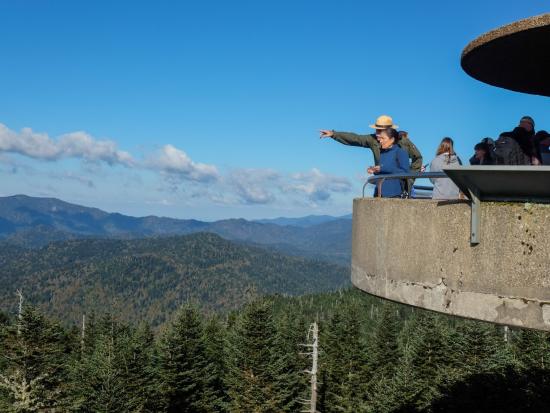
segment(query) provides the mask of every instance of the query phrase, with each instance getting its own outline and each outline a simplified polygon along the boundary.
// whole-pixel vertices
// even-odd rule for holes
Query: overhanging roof
[[[544,202],[550,202],[550,166],[499,166],[464,166],[443,169],[445,173],[451,178],[464,194],[470,197],[470,190],[477,191],[479,201],[512,201],[527,202],[531,201]]]
[[[550,13],[549,13],[518,21],[498,28],[480,36],[467,45],[462,54],[461,65],[465,72],[476,79],[491,85],[525,93],[550,96]]]

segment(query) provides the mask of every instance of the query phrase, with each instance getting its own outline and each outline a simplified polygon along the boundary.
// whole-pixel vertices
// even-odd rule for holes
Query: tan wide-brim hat
[[[385,129],[389,128],[398,129],[398,125],[393,124],[393,120],[390,116],[384,115],[380,115],[376,120],[375,124],[373,125],[369,125],[370,128],[377,129]]]

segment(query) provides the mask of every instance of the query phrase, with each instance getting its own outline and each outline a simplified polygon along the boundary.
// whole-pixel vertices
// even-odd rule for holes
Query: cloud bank
[[[29,128],[23,128],[21,132],[17,133],[7,128],[4,124],[0,124],[0,152],[15,153],[35,159],[49,161],[54,161],[66,158],[79,158],[87,161],[96,162],[104,162],[110,165],[116,165],[131,166],[135,163],[132,157],[129,153],[117,149],[116,143],[108,140],[99,140],[95,139],[87,133],[79,131],[63,135],[56,140],[51,138],[46,134],[38,133]]]
[[[346,178],[327,174],[316,168],[306,171],[291,173],[284,173],[271,169],[232,168],[222,173],[217,166],[194,161],[186,152],[170,144],[166,144],[159,149],[138,159],[129,153],[119,149],[114,141],[97,139],[83,131],[64,134],[55,139],[43,133],[37,133],[27,127],[17,133],[0,123],[0,162],[2,154],[11,153],[42,161],[53,162],[71,158],[86,161],[82,166],[102,163],[111,166],[122,166],[140,174],[146,171],[156,173],[164,184],[161,191],[170,192],[183,192],[193,199],[202,198],[218,204],[245,205],[264,205],[278,203],[296,203],[314,206],[331,201],[332,195],[347,193],[352,190],[352,183]],[[56,180],[72,180],[93,189],[95,184],[86,174],[93,174],[92,169],[84,166],[82,171],[75,173],[62,171],[49,177]]]
[[[339,177],[323,173],[318,168],[314,168],[309,171],[289,174],[283,174],[270,169],[243,169],[233,170],[228,177],[228,186],[232,187],[240,202],[246,204],[264,204],[271,203],[284,196],[286,198],[296,196],[300,199],[306,198],[310,204],[316,204],[328,201],[333,193],[349,193],[352,189],[352,184],[347,178]]]
[[[152,157],[145,163],[149,168],[157,170],[170,175],[175,175],[188,180],[199,182],[209,182],[219,180],[219,174],[218,170],[215,166],[202,163],[195,163],[184,151],[180,150],[170,144],[164,146]]]

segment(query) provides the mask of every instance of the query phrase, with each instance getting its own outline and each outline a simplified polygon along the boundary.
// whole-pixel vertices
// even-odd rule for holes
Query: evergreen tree
[[[137,329],[117,323],[111,315],[105,315],[100,320],[89,323],[85,333],[90,336],[84,338],[84,345],[74,355],[71,365],[71,410],[82,412],[151,412],[158,411],[155,376],[152,367],[152,356],[154,349],[153,335],[147,325],[141,325]]]
[[[495,325],[469,320],[457,320],[453,329],[447,329],[448,335],[446,339],[449,350],[446,375],[446,385],[449,386],[460,380],[467,380],[468,376],[490,373],[503,373],[516,364],[513,357],[511,346],[504,341],[502,332]]]
[[[445,380],[447,356],[449,352],[445,336],[444,325],[437,316],[428,311],[416,311],[410,321],[411,325],[405,330],[409,336],[401,340],[404,344],[403,355],[400,361],[395,381],[394,400],[399,402],[401,410],[406,411],[414,408],[419,411],[430,411],[430,405],[440,394],[440,389]]]
[[[210,376],[211,380],[208,384],[212,391],[213,399],[212,405],[215,412],[226,412],[228,408],[229,399],[227,394],[227,390],[224,379],[226,370],[227,363],[224,356],[225,352],[226,332],[224,326],[217,316],[212,316],[207,321],[205,327],[206,351],[206,357],[211,367]]]
[[[364,386],[366,357],[364,343],[361,336],[361,327],[358,306],[349,304],[336,309],[329,322],[320,327],[325,331],[322,337],[321,344],[323,351],[320,361],[324,379],[321,388],[323,404],[320,410],[327,413],[336,412],[356,412],[364,410],[365,404]]]
[[[303,410],[304,406],[300,399],[309,399],[310,395],[309,382],[309,376],[305,372],[311,369],[311,358],[299,354],[308,352],[312,349],[302,346],[305,342],[307,332],[309,328],[309,324],[295,314],[287,314],[282,315],[277,324],[277,333],[274,345],[274,367],[275,377],[274,388],[277,395],[277,404],[279,412],[287,412],[292,413]]]
[[[392,303],[386,302],[382,307],[380,316],[369,341],[367,352],[366,375],[365,380],[367,395],[369,402],[369,410],[379,412],[390,412],[395,406],[395,400],[391,397],[394,390],[396,369],[401,356],[398,339],[400,328],[400,320],[398,314],[398,307]]]
[[[213,386],[216,381],[216,370],[208,358],[203,323],[197,310],[193,307],[186,305],[179,310],[174,321],[162,339],[160,345],[160,365],[159,373],[167,412],[172,413],[188,413],[213,412],[221,401]]]
[[[62,411],[65,399],[65,393],[63,383],[65,376],[64,367],[66,359],[66,352],[67,340],[61,327],[50,322],[33,307],[25,306],[15,324],[11,325],[4,325],[0,339],[0,357],[2,368],[0,372],[0,386],[7,395],[8,404],[6,412],[23,412]]]
[[[549,334],[545,332],[523,329],[518,331],[515,345],[517,357],[519,362],[518,371],[520,374],[520,382],[518,386],[524,394],[527,402],[534,412],[549,405],[550,401],[550,349]],[[529,380],[524,379],[529,376]]]
[[[228,338],[227,355],[229,373],[227,377],[228,389],[231,400],[230,411],[237,413],[271,413],[277,412],[278,399],[276,391],[274,366],[276,362],[273,347],[274,349],[276,333],[270,301],[259,299],[247,305],[241,316],[236,322]]]
[[[548,333],[539,331],[524,329],[520,329],[516,339],[516,349],[518,360],[520,364],[520,368],[524,370],[532,369],[545,370],[550,370],[550,343]]]
[[[8,366],[8,361],[9,361],[6,357],[5,348],[5,344],[7,341],[10,334],[10,320],[6,313],[0,312],[0,319],[1,317],[0,326],[0,375],[5,375],[5,372]],[[0,385],[0,412],[7,412],[9,408],[12,404],[12,399],[10,393],[5,386]]]
[[[124,343],[121,343],[123,352],[125,371],[124,377],[125,381],[125,392],[127,395],[127,405],[128,411],[135,412],[158,412],[161,408],[161,388],[158,377],[158,372],[153,363],[155,359],[155,347],[154,336],[148,324],[142,323],[128,335],[125,338]]]
[[[1,310],[0,311],[0,327],[5,326],[6,326],[10,323],[10,319],[8,314]]]

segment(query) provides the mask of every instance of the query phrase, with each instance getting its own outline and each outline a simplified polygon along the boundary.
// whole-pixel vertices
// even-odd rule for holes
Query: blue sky
[[[521,94],[487,86],[467,76],[459,66],[460,53],[467,43],[482,33],[515,20],[546,12],[544,1],[475,1],[451,2],[429,1],[270,1],[134,2],[14,1],[0,0],[0,92],[0,197],[20,193],[36,196],[51,196],[72,202],[133,215],[155,215],[204,219],[235,217],[250,218],[350,213],[352,198],[358,195],[372,157],[369,151],[318,139],[319,128],[369,133],[368,125],[380,114],[391,114],[398,125],[407,130],[428,163],[442,137],[451,135],[462,158],[468,159],[477,140],[513,128],[523,114],[534,116],[538,129],[550,129],[549,98]]]

